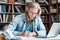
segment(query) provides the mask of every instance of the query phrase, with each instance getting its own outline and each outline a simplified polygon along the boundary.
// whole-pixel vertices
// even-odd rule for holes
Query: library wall
[[[40,5],[42,10],[42,14],[40,16],[42,19],[44,25],[45,25],[47,32],[48,33],[50,28],[51,28],[52,23],[56,22],[60,22],[60,17],[59,19],[60,15],[60,0],[0,0],[0,31],[2,29],[6,30],[2,27],[8,26],[8,24],[12,21],[15,16],[20,15],[20,14],[25,12],[25,3],[30,2],[38,2]]]

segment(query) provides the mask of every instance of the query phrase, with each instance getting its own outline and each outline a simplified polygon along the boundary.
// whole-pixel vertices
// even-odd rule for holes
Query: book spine
[[[0,13],[1,11],[1,4],[0,6]]]
[[[3,22],[5,22],[5,14],[3,14]]]
[[[2,16],[0,14],[0,22],[2,22]]]
[[[9,15],[6,15],[6,19],[5,17],[7,23],[8,21]]]

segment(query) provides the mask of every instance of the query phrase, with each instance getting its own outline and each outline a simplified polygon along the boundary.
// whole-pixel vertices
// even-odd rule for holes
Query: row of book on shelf
[[[2,5],[2,4],[0,4],[0,13],[3,13],[3,14],[0,14],[0,23],[2,23],[2,24],[0,24],[0,30],[5,30],[8,25],[13,19],[16,15],[6,15],[6,14],[4,14],[5,12],[11,12],[12,13],[13,10],[14,10],[14,12],[21,13],[23,11],[24,11],[23,8],[21,6],[13,6],[13,10],[12,10],[12,6],[10,6],[10,11],[9,11],[9,6],[8,5]],[[17,3],[17,4],[24,4],[25,0],[0,0],[0,3]],[[5,24],[6,22],[7,24]],[[17,1],[15,2],[15,1]],[[22,9],[20,10],[20,9]],[[12,10],[12,11],[11,10]]]
[[[46,0],[37,0],[38,2],[42,3],[46,2],[44,3],[48,4],[48,1]],[[50,0],[52,4],[57,2],[60,3],[60,0]]]
[[[14,2],[18,3],[23,4],[25,3],[25,0],[0,0],[0,2],[11,3],[16,3]]]
[[[11,8],[10,11],[9,10],[8,7],[4,5],[0,5],[0,14],[1,12],[12,12],[14,10],[14,12],[20,13],[25,10],[23,10],[22,6],[13,6],[13,10],[12,10],[12,7],[10,7]],[[12,10],[12,11],[11,11]]]
[[[0,15],[0,22],[3,23],[7,23],[12,21],[15,16],[18,16],[16,15],[8,15],[2,14],[4,15]]]
[[[11,22],[14,17],[18,15],[8,15],[2,14],[4,15],[0,15],[0,22]],[[58,16],[57,15],[53,15],[51,16],[52,22],[57,22],[58,20]],[[47,16],[41,16],[43,22],[47,22],[48,19]],[[60,20],[60,19],[59,18],[59,20]]]
[[[11,12],[11,13],[14,13],[12,11],[14,10],[15,13],[17,12],[17,13],[22,13],[24,11],[22,6],[13,6],[13,8],[12,8],[12,6],[10,6],[10,9],[8,8],[9,6],[6,5],[2,5],[2,4],[0,5],[0,13],[3,13],[3,15],[0,14],[0,22],[9,22],[12,21],[12,20],[15,17],[15,15],[6,15],[4,14],[5,12]],[[14,0],[0,0],[0,2],[6,2],[7,3],[7,1],[10,3],[14,2]],[[19,2],[23,2],[23,0],[18,0],[18,4]],[[12,9],[14,9],[12,10]],[[10,11],[9,11],[10,10]]]
[[[9,10],[7,11],[12,10],[13,7],[13,10],[16,12],[21,12],[19,8],[18,9],[18,5],[17,7],[16,5],[12,7],[13,6],[9,5],[9,6],[0,4],[0,12],[6,12],[7,8]],[[15,1],[17,1],[17,3],[22,4],[24,4],[24,0],[4,0],[0,0],[0,3],[5,3],[3,2],[10,3],[15,3]],[[8,8],[10,7],[10,9]],[[20,5],[20,7],[21,7],[21,6]]]
[[[60,21],[60,15],[58,19],[58,15],[51,15],[51,20],[52,22],[56,22]],[[48,20],[47,16],[41,16],[43,23],[48,21]]]

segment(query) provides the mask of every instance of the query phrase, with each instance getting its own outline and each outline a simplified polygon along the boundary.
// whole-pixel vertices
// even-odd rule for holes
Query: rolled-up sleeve
[[[37,33],[39,37],[46,37],[46,31],[45,26],[44,26],[42,21],[40,17],[39,18],[38,22]]]

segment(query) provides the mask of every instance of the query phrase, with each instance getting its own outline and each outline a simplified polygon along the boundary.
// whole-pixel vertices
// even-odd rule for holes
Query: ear
[[[39,8],[38,10],[38,14],[40,17],[41,14],[41,10]]]

